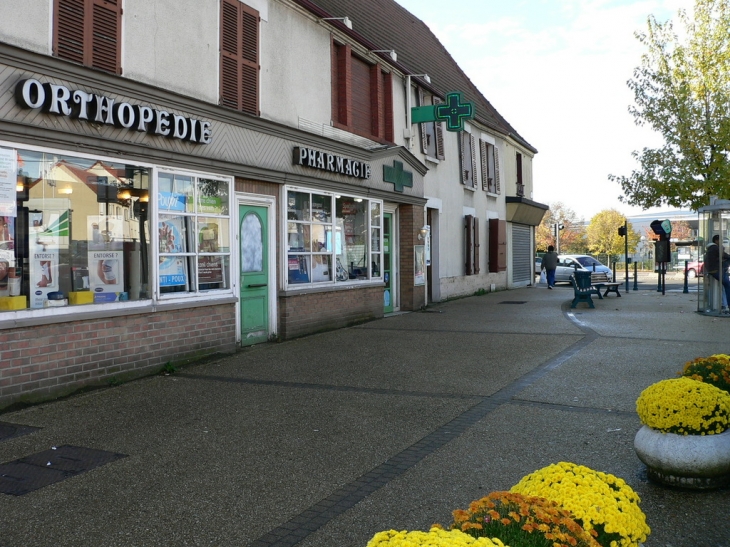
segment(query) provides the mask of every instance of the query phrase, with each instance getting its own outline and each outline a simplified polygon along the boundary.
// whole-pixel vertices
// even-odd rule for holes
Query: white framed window
[[[231,223],[230,216],[231,180],[202,175],[177,172],[160,171],[157,175],[157,250],[158,254],[157,283],[160,295],[174,294],[179,297],[183,293],[193,294],[219,290],[231,290],[231,254],[230,237]]]
[[[476,190],[477,188],[476,149],[475,138],[470,132],[466,131],[459,132],[459,145],[461,173],[462,184],[471,189]]]
[[[71,313],[74,305],[103,305],[113,309],[141,304],[156,297],[166,298],[209,293],[213,296],[231,290],[230,269],[230,247],[232,179],[165,169],[134,161],[0,142],[0,158],[8,164],[16,179],[16,201],[6,204],[0,212],[0,297],[13,297],[13,306],[8,312],[52,307],[58,314]],[[173,277],[183,271],[184,279]]]
[[[493,194],[500,194],[500,188],[498,174],[498,150],[494,144],[481,140],[479,142],[480,148],[482,187],[484,191]]]
[[[353,195],[342,195],[324,191],[288,187],[284,189],[286,249],[284,270],[286,284],[289,288],[324,284],[359,283],[382,278],[382,202]]]

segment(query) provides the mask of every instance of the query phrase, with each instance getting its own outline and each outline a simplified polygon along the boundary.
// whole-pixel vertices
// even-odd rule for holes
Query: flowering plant
[[[444,530],[438,527],[433,527],[429,532],[415,531],[410,532],[391,530],[377,533],[368,543],[366,547],[507,547],[499,539],[475,538],[458,530]]]
[[[555,502],[573,514],[576,521],[587,531],[595,530],[595,537],[599,544],[606,547],[634,547],[645,540],[650,532],[645,516],[639,507],[640,498],[625,481],[613,475],[596,471],[584,466],[566,462],[561,462],[545,467],[524,477],[510,491],[526,495],[542,497]]]
[[[730,427],[730,394],[710,384],[685,377],[663,380],[648,387],[642,392],[637,400],[636,406],[641,422],[653,429],[667,433],[700,435],[721,433]]]
[[[687,362],[684,367],[682,372],[678,373],[681,376],[687,377],[699,381],[711,384],[725,391],[730,393],[730,355],[720,354],[716,354],[708,357],[703,357]]]
[[[592,535],[587,532],[572,518],[572,514],[554,502],[541,498],[506,492],[493,492],[487,496],[471,503],[468,510],[457,509],[453,512],[454,520],[450,528],[460,530],[475,537],[496,537],[509,544],[518,547],[600,547]]]

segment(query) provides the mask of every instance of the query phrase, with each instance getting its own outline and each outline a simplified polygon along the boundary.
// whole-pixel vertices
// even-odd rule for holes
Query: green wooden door
[[[241,344],[245,346],[267,341],[269,336],[269,291],[267,215],[268,211],[266,207],[239,205],[240,261],[240,304]]]
[[[392,246],[393,224],[393,213],[385,213],[383,220],[383,273],[385,285],[384,290],[384,313],[394,312],[393,276],[392,265],[393,250]]]

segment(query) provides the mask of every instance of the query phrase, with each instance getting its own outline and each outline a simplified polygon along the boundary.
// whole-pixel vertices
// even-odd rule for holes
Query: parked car
[[[542,258],[540,257],[535,257],[535,273],[536,275],[540,275],[542,260]]]
[[[703,276],[704,272],[704,263],[698,260],[688,262],[687,269],[687,273],[688,279],[692,279]]]
[[[570,282],[570,278],[576,270],[593,271],[606,274],[609,282],[613,280],[613,273],[611,269],[589,255],[559,255],[555,278],[556,282]]]

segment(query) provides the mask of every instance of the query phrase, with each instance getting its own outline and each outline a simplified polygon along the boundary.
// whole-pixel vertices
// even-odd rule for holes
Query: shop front
[[[130,98],[64,81],[44,73],[30,73],[22,67],[3,65],[0,93],[9,98],[0,123],[0,408],[16,402],[30,402],[68,393],[86,385],[125,380],[159,370],[166,362],[178,363],[215,353],[234,352],[238,343],[236,281],[238,257],[232,244],[236,219],[234,177],[230,169],[201,169],[199,159],[211,145],[214,131],[210,120],[167,107],[161,94],[154,101],[138,96]]]
[[[232,117],[226,109],[99,74],[93,86],[61,80],[61,67],[51,58],[47,73],[37,72],[36,55],[27,62],[0,66],[0,95],[10,98],[0,116],[0,408],[16,402],[30,402],[68,393],[86,385],[102,385],[156,372],[167,363],[179,363],[274,339],[286,339],[377,318],[390,311],[419,309],[425,302],[425,292],[417,264],[418,230],[424,223],[423,175],[427,169],[402,147],[368,150],[250,117]],[[261,150],[287,151],[283,154],[261,159]],[[258,146],[232,146],[233,142],[256,142]]]
[[[337,328],[380,317],[393,311],[418,309],[425,304],[425,288],[417,284],[414,254],[418,230],[422,226],[425,201],[422,196],[424,167],[404,149],[399,147],[371,155],[365,160],[341,156],[329,151],[296,146],[293,151],[295,171],[306,177],[295,183],[291,181],[281,187],[281,284],[279,295],[281,338],[289,338],[333,328]],[[389,175],[396,169],[417,192],[408,194]]]

